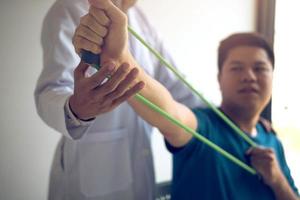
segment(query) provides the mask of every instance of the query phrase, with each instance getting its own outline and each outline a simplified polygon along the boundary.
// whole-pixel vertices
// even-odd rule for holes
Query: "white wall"
[[[1,31],[0,44],[0,90],[1,94],[0,115],[0,200],[46,200],[50,166],[54,151],[59,135],[43,123],[36,114],[33,98],[33,90],[42,65],[42,56],[40,44],[40,30],[43,17],[53,1],[29,0],[0,0],[0,25]],[[188,76],[203,93],[215,102],[219,101],[217,84],[214,78],[216,74],[216,48],[219,40],[234,31],[242,31],[253,30],[254,22],[254,0],[227,0],[223,1],[217,0],[189,0],[181,1],[167,0],[140,0],[140,4],[144,9],[167,43],[172,50],[179,64],[184,70]],[[156,164],[158,180],[168,180],[170,176],[170,158],[165,151],[158,134],[156,134],[153,146],[160,144],[160,148],[156,152]]]
[[[59,134],[54,132],[43,123],[36,114],[33,97],[33,92],[36,81],[41,69],[42,55],[39,41],[41,28],[42,19],[47,9],[53,1],[27,0],[15,1],[17,0],[0,0],[0,25],[1,29],[0,46],[0,58],[1,62],[0,67],[0,95],[1,93],[0,134],[0,200],[41,200],[46,199],[46,195],[50,165],[55,146],[57,142]]]
[[[299,91],[300,80],[299,77],[300,69],[298,65],[297,65],[299,61],[300,27],[296,25],[300,16],[299,10],[300,6],[298,1],[288,0],[276,0],[276,6],[275,43],[276,63],[273,86],[272,109],[272,119],[279,136],[285,147],[286,158],[289,165],[292,170],[292,175],[299,190],[300,184],[300,131],[299,116],[300,106],[299,108],[300,96],[294,91]]]

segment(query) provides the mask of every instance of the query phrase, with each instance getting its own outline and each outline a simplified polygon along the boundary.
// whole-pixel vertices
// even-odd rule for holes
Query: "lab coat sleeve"
[[[64,4],[67,1],[61,1],[58,3],[54,4],[45,17],[43,24],[41,36],[41,40],[43,51],[43,68],[36,86],[35,93],[35,99],[37,111],[39,115],[46,124],[70,139],[80,139],[87,131],[91,123],[83,126],[75,126],[67,119],[65,111],[65,106],[68,98],[73,92],[74,83],[73,72],[80,60],[74,49],[72,42],[72,38],[76,27],[79,22],[79,18],[83,14],[79,7],[76,10],[76,5],[72,6]]]

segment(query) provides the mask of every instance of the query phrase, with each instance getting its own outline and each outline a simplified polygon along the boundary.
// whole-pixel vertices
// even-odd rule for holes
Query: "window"
[[[298,1],[292,0],[277,0],[276,3],[275,29],[274,42],[274,48],[276,56],[276,64],[274,77],[272,109],[272,118],[274,126],[278,133],[279,137],[284,144],[287,161],[291,169],[292,175],[298,188],[300,187],[300,139],[300,120],[299,116],[300,106],[300,97],[299,93],[300,79],[299,75],[300,73],[299,54],[300,40],[299,36],[300,34],[299,20],[300,16],[299,8],[300,8]]]

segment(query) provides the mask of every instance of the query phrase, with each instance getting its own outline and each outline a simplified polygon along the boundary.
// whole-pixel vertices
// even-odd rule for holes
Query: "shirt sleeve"
[[[82,137],[85,132],[87,132],[88,128],[94,123],[95,119],[90,120],[86,121],[81,120],[76,117],[71,110],[69,102],[69,97],[64,107],[66,124],[67,128],[68,131],[69,129],[69,135],[74,139],[78,139]]]
[[[192,153],[197,147],[197,151],[202,151],[205,145],[205,144],[194,137],[187,143],[187,144],[182,147],[176,147],[172,146],[166,139],[165,142],[166,146],[168,150],[169,151],[173,154],[188,154]],[[209,118],[202,110],[204,109],[196,108],[192,110],[196,116],[197,117],[198,125],[196,132],[202,136],[206,137],[207,139],[209,136],[209,126],[207,125],[209,122]],[[200,124],[201,121],[201,126]]]
[[[88,128],[81,128],[81,126],[73,126],[72,124],[68,124],[69,120],[66,118],[65,107],[68,98],[73,92],[74,83],[73,76],[73,72],[80,60],[78,55],[76,53],[72,44],[72,38],[76,27],[79,22],[80,17],[84,14],[84,10],[81,9],[82,5],[73,4],[72,1],[57,1],[50,9],[43,22],[41,37],[41,40],[43,52],[43,68],[37,83],[35,91],[35,99],[37,111],[42,120],[48,125],[68,138],[73,139],[72,135],[83,135]]]

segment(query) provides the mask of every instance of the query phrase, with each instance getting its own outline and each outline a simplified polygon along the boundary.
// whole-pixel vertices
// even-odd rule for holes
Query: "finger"
[[[103,38],[95,32],[88,27],[84,25],[82,25],[78,27],[77,31],[77,35],[90,41],[94,43],[96,44],[94,45],[98,45],[101,46],[103,42]]]
[[[141,81],[135,85],[121,96],[121,97],[118,98],[113,100],[110,98],[106,98],[106,100],[101,102],[100,107],[99,109],[105,111],[103,110],[109,111],[107,110],[111,110],[116,107],[120,104],[127,100],[137,93],[145,86],[144,82]]]
[[[259,154],[265,152],[267,148],[260,146],[254,146],[256,147],[252,147],[247,150],[246,154],[248,155]]]
[[[251,163],[253,167],[256,171],[258,176],[259,176],[259,178],[263,179],[264,173],[265,175],[265,171],[264,167],[261,166],[263,165],[259,165],[261,164],[254,162],[256,163]]]
[[[100,9],[106,10],[110,7],[115,5],[110,1],[112,0],[88,0],[91,6],[93,6],[99,9]]]
[[[107,28],[104,26],[108,26],[103,24],[102,24],[101,20],[95,18],[93,14],[91,13],[90,13],[81,18],[80,24],[81,24],[87,27],[92,30],[97,34],[100,36],[104,37],[107,33]],[[109,19],[104,15],[103,17],[107,18],[107,20],[103,20],[103,21],[107,21]],[[109,23],[109,20],[108,22],[105,23]],[[101,11],[103,13],[100,9],[99,11]]]
[[[103,82],[107,77],[109,75],[113,74],[115,67],[116,66],[112,63],[108,63],[108,64],[102,66],[99,71],[94,74],[90,77],[89,78],[88,83],[89,81],[89,88],[94,89],[98,88]],[[103,97],[106,94],[102,94]]]
[[[114,100],[113,103],[114,107],[116,105],[118,105],[123,102],[126,101],[140,91],[145,87],[145,83],[141,81],[142,82],[140,82],[136,84],[131,88],[125,92],[122,96]]]
[[[261,174],[264,174],[266,169],[267,170],[269,169],[268,165],[269,167],[268,163],[264,162],[264,160],[251,160],[251,164],[255,170]]]
[[[129,65],[127,64],[122,64],[117,70],[114,74],[111,79],[104,84],[103,87],[102,87],[97,90],[102,91],[101,93],[106,93],[106,95],[114,91],[123,80],[128,74],[129,73],[130,75],[129,69]]]
[[[93,42],[88,40],[85,38],[78,35],[77,35],[74,37],[73,44],[77,53],[80,54],[80,53],[83,49],[94,53],[95,54],[100,54],[101,52],[101,50],[100,45],[97,44]]]
[[[103,26],[109,26],[110,22],[110,20],[106,15],[104,11],[93,6],[91,6],[89,10],[89,12],[98,23]]]
[[[271,161],[275,159],[274,158],[271,154],[264,152],[263,153],[259,153],[251,155],[250,159],[252,160],[250,161],[257,162],[259,164],[267,164],[273,162]]]
[[[252,162],[262,163],[266,163],[272,161],[272,158],[264,155],[259,155],[257,156],[252,156],[251,159]]]
[[[252,157],[267,158],[272,157],[273,153],[271,149],[263,148],[264,149],[260,148],[256,148],[255,146],[251,152],[250,156]]]
[[[76,80],[80,80],[84,78],[85,78],[85,74],[87,69],[88,69],[89,65],[81,61],[77,67],[75,68],[74,73],[74,79]]]
[[[134,81],[137,76],[138,72],[139,71],[135,68],[130,71],[130,72],[126,77],[118,86],[113,92],[108,95],[107,96],[107,97],[116,99],[123,95],[130,87],[134,82]]]
[[[126,15],[116,6],[110,1],[112,0],[89,0],[89,3],[93,6],[100,9],[104,10],[107,15],[112,21],[113,23],[122,24],[126,23]]]

